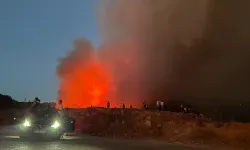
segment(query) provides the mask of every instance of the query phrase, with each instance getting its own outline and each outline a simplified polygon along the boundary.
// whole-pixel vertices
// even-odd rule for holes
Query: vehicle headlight
[[[24,120],[26,121],[22,124],[26,127],[32,126],[31,125],[31,124],[29,120]]]
[[[51,125],[52,128],[56,128],[60,127],[60,123],[57,121],[55,121],[54,124]]]

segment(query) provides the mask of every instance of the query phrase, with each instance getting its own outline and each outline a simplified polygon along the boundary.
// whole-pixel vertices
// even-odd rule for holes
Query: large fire
[[[66,80],[62,80],[60,87],[62,93],[59,98],[60,99],[64,100],[64,105],[68,107],[88,107],[92,105],[95,106],[102,106],[106,105],[106,101],[107,91],[109,87],[109,76],[102,70],[101,66],[97,63],[92,63],[94,64],[89,64],[88,66],[80,67],[74,72],[68,76]]]
[[[65,107],[76,107],[105,106],[109,100],[112,107],[120,107],[121,103],[125,103],[126,106],[133,105],[141,105],[144,100],[154,104],[156,100],[166,101],[188,99],[192,100],[207,99],[213,99],[217,97],[226,101],[232,98],[229,93],[243,93],[237,97],[248,95],[246,89],[239,92],[229,92],[235,87],[235,90],[240,89],[240,82],[242,86],[248,87],[241,76],[242,82],[232,76],[225,78],[225,73],[230,73],[238,66],[247,66],[239,63],[247,62],[245,57],[250,55],[243,55],[245,59],[240,58],[235,64],[224,66],[231,63],[233,58],[239,54],[237,48],[247,43],[241,43],[244,39],[236,42],[238,35],[236,31],[242,32],[232,26],[237,26],[229,22],[222,24],[219,20],[225,20],[224,16],[215,15],[221,11],[231,19],[231,9],[227,9],[227,5],[231,5],[231,1],[224,5],[214,0],[190,0],[188,1],[180,0],[105,0],[99,9],[98,19],[100,43],[100,47],[96,48],[86,39],[75,41],[73,50],[65,57],[61,60],[57,70],[57,74],[60,79],[58,99],[62,99]],[[231,84],[237,83],[239,86],[225,86],[219,83],[226,81]],[[240,72],[244,72],[243,68],[237,67],[243,69],[236,71],[239,76]],[[235,21],[247,25],[243,20]],[[226,53],[227,49],[233,52],[228,55]],[[243,17],[235,17],[236,20]],[[203,103],[201,100],[196,103]],[[228,34],[223,34],[226,30]],[[217,31],[223,31],[223,33]]]
[[[135,68],[136,65],[135,60],[135,44],[131,42],[128,45],[128,42],[124,44],[121,43],[117,44],[111,44],[107,46],[103,46],[95,50],[91,43],[86,39],[80,39],[75,42],[75,47],[65,58],[61,59],[60,63],[57,69],[57,74],[60,78],[58,98],[59,99],[63,100],[63,105],[69,108],[97,106],[106,106],[108,101],[111,103],[111,107],[120,107],[123,103],[127,106],[131,105],[134,107],[139,105],[138,100],[139,98],[137,83],[133,81],[137,80],[134,74],[137,72]]]
[[[61,59],[60,64],[57,69],[57,74],[60,78],[59,90],[58,97],[58,101],[59,99],[63,100],[64,106],[69,107],[88,107],[92,105],[95,106],[103,106],[106,104],[107,90],[108,92],[110,78],[107,72],[106,73],[100,63],[97,59],[97,54],[94,50],[94,48],[88,40],[84,39],[80,39],[75,42],[75,48],[69,53],[67,57]]]

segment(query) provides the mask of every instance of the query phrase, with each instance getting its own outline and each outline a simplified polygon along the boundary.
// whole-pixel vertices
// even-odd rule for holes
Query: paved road
[[[174,145],[168,144],[164,142],[153,141],[131,140],[121,140],[105,138],[96,137],[88,136],[84,136],[82,137],[65,137],[64,139],[56,141],[43,140],[41,141],[35,140],[29,141],[31,140],[24,140],[20,139],[17,137],[5,137],[0,138],[0,149],[3,150],[207,150],[209,149],[204,149],[191,147],[187,147],[179,145]]]

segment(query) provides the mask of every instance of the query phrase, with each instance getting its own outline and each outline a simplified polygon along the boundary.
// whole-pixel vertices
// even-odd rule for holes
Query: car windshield
[[[43,117],[47,115],[49,116],[53,116],[57,114],[57,113],[56,109],[49,106],[46,106],[45,104],[45,106],[41,104],[37,104],[31,108],[31,113],[37,117]]]

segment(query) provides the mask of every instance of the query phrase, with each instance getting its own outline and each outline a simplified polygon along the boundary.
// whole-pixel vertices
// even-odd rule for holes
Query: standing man
[[[156,101],[156,106],[158,110],[159,112],[160,110],[160,101]]]
[[[30,114],[36,113],[40,111],[41,109],[40,99],[37,97],[36,96],[31,106],[27,109],[27,113]]]
[[[107,104],[107,108],[110,108],[110,102],[108,100]]]
[[[59,100],[58,105],[59,105],[58,112],[60,116],[64,116],[63,108],[62,101],[63,100]]]
[[[161,110],[163,111],[164,109],[164,102],[162,100],[160,103]]]
[[[147,105],[147,101],[145,100],[144,99],[143,104],[144,109],[148,110],[146,109],[148,109]]]

